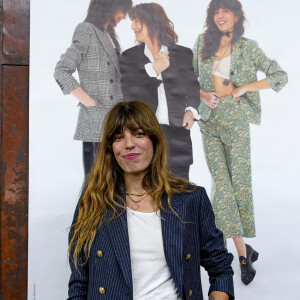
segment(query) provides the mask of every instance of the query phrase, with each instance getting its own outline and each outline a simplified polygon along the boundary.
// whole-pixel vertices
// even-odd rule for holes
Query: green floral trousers
[[[214,182],[214,186],[212,198],[212,203],[216,220],[216,226],[223,231],[224,238],[241,237],[254,237],[255,233],[254,214],[252,192],[251,171],[250,142],[250,133],[249,124],[245,122],[238,103],[231,96],[221,98],[219,103],[216,109],[212,110],[208,121],[199,120],[199,124],[202,133],[204,150],[208,167],[213,178]]]

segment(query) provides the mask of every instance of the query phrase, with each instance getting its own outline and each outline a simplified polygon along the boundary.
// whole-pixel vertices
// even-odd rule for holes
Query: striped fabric
[[[101,138],[104,117],[111,107],[118,102],[123,100],[120,80],[121,76],[119,68],[118,57],[110,39],[106,33],[102,31],[92,24],[87,22],[78,24],[73,35],[71,45],[61,57],[56,66],[54,76],[57,82],[65,95],[80,85],[97,103],[98,107],[86,107],[80,104],[77,126],[74,139],[89,142],[99,142]],[[80,83],[71,75],[77,70]]]
[[[200,265],[204,267],[208,273],[210,280],[210,291],[224,291],[230,295],[230,299],[234,299],[232,261],[233,257],[224,247],[222,234],[215,226],[212,208],[204,188],[198,187],[194,193],[174,195],[170,201],[179,218],[169,210],[165,211],[161,210],[162,221],[162,231],[165,255],[172,276],[182,299],[192,299],[199,300],[203,299],[200,274]],[[118,300],[133,299],[133,293],[129,244],[126,211],[122,216],[102,226],[97,233],[88,263],[77,271],[70,260],[70,264],[72,272],[69,283],[69,300],[92,300],[101,299]],[[78,211],[76,208],[73,223],[77,220]],[[166,197],[163,200],[164,207],[168,207]],[[72,236],[72,230],[69,235]]]

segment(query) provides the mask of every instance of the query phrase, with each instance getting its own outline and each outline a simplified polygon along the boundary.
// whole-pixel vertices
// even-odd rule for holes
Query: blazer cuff
[[[188,106],[187,108],[186,106],[185,112],[188,111],[188,110],[192,112],[195,120],[199,120],[200,118],[200,116],[197,110],[194,108],[190,106]]]
[[[145,70],[150,77],[154,77],[160,80],[162,80],[161,74],[160,73],[157,77],[155,70],[153,68],[152,63],[148,63],[144,65],[145,69]]]
[[[211,292],[216,291],[221,291],[226,293],[229,294],[229,300],[231,300],[235,299],[234,294],[234,289],[233,278],[232,274],[224,274],[220,276],[210,285],[210,288],[208,294],[208,296]]]
[[[76,79],[72,77],[70,79],[66,80],[60,80],[58,79],[56,80],[62,91],[64,95],[66,95],[70,94],[70,92],[79,86],[81,86],[80,85]]]

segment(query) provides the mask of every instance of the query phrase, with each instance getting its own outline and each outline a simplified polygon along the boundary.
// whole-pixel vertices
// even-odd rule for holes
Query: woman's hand
[[[232,92],[232,95],[235,101],[240,101],[241,96],[243,95],[248,91],[246,85],[236,88],[234,88]]]
[[[200,90],[200,99],[204,101],[210,108],[215,109],[219,103],[219,99],[220,97],[217,93],[213,92],[205,92],[202,90]]]
[[[87,107],[92,107],[97,106],[97,105],[96,101],[89,96],[82,88],[82,87],[79,86],[71,91],[70,93],[78,99],[80,103]]]
[[[155,71],[157,76],[158,76],[165,70],[170,66],[169,52],[167,51],[163,52],[154,60],[154,61],[152,65],[154,70]]]
[[[90,97],[86,98],[88,99],[81,99],[79,100],[84,106],[89,107],[93,107],[98,106],[95,100]]]
[[[209,296],[209,300],[227,300],[229,299],[229,295],[227,293],[219,291],[214,291],[210,293]]]
[[[190,130],[192,128],[194,119],[193,113],[189,110],[187,110],[184,115],[183,120],[183,126],[186,128],[184,129]]]

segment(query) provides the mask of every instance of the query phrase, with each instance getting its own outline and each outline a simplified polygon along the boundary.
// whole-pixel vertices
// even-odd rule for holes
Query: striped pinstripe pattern
[[[228,292],[230,299],[234,299],[233,282],[233,272],[231,266],[233,257],[224,247],[222,234],[215,226],[212,208],[204,188],[199,188],[191,194],[174,195],[170,203],[182,221],[169,210],[161,211],[162,221],[162,233],[166,260],[178,291],[182,299],[190,299],[199,300],[203,299],[200,274],[200,265],[204,267],[209,274],[210,282],[210,292],[214,290]],[[91,255],[86,266],[80,268],[79,272],[75,270],[71,261],[70,264],[72,272],[69,284],[69,299],[92,300],[100,299],[121,300],[133,299],[133,294],[129,244],[126,212],[121,217],[103,225],[98,231],[93,245]],[[105,295],[99,292],[100,286],[106,290]],[[97,250],[102,250],[102,258],[97,255]],[[166,196],[163,200],[164,207],[167,207]],[[73,220],[77,219],[77,209]],[[193,295],[189,296],[191,290]]]
[[[123,100],[120,81],[121,77],[118,59],[116,52],[107,34],[90,23],[84,22],[77,25],[73,36],[71,45],[61,57],[56,66],[54,76],[57,82],[65,95],[80,85],[97,103],[98,107],[89,107],[79,104],[79,112],[77,125],[74,139],[90,142],[99,142],[101,138],[104,117],[111,107],[118,102]],[[80,83],[71,75],[77,70]]]

